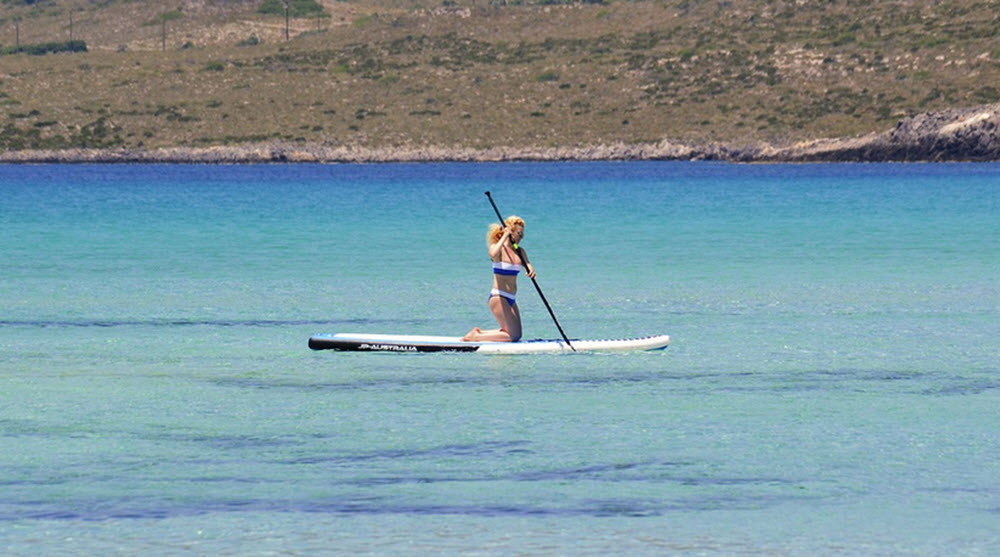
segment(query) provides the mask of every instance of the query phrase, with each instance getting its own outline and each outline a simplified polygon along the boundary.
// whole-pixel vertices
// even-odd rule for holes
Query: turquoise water
[[[1000,165],[732,165],[701,163],[479,164],[283,166],[0,166],[0,544],[8,555],[228,555],[405,554],[992,555],[1000,547]],[[525,246],[559,321],[572,338],[600,338],[669,333],[675,341],[664,353],[525,356],[358,354],[308,351],[307,336],[320,332],[455,334],[493,323],[485,302],[490,276],[483,235],[493,216],[484,191],[491,190],[501,210],[527,219]],[[559,333],[527,280],[519,294],[527,338],[554,338]]]

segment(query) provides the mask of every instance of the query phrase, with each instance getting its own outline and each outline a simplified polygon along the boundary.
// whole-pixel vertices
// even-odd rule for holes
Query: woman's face
[[[519,243],[523,239],[524,233],[524,227],[521,225],[513,225],[511,228],[511,237],[514,243]]]

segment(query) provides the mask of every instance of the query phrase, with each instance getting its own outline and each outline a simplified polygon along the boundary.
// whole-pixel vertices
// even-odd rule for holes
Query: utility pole
[[[284,9],[285,13],[285,40],[288,41],[289,39],[289,4],[288,0],[283,0]]]

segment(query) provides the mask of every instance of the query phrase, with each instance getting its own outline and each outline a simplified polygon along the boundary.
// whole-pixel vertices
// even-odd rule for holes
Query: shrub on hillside
[[[71,41],[53,42],[29,45],[23,45],[12,47],[6,47],[0,48],[0,54],[6,54],[6,55],[22,53],[32,55],[42,55],[51,53],[68,52],[87,52],[87,47],[85,42],[81,40],[73,40]]]
[[[323,7],[314,0],[287,0],[289,15],[292,17],[315,17],[326,13]],[[285,3],[280,0],[264,0],[257,12],[264,14],[285,15]]]

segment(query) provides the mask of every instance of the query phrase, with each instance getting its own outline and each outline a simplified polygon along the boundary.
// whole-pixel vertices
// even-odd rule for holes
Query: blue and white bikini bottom
[[[515,295],[503,290],[500,290],[495,288],[491,290],[489,298],[491,298],[494,296],[498,296],[506,299],[511,307],[515,307]]]

